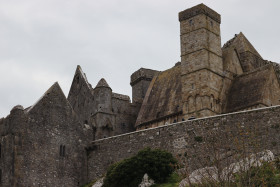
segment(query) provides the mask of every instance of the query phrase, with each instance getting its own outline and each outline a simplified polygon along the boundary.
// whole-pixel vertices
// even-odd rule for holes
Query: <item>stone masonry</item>
[[[198,159],[202,159],[210,153],[201,149],[205,143],[199,139],[206,139],[211,133],[216,132],[215,135],[221,143],[218,148],[220,149],[224,148],[224,144],[228,146],[226,152],[229,156],[237,148],[231,144],[237,139],[234,139],[242,137],[242,133],[251,133],[251,141],[259,143],[259,147],[255,147],[256,151],[267,149],[271,150],[276,156],[280,156],[280,126],[279,122],[280,116],[280,106],[271,107],[220,115],[176,123],[149,129],[141,130],[123,135],[116,136],[103,139],[92,142],[88,148],[89,153],[88,160],[88,165],[89,171],[88,175],[91,180],[102,176],[111,164],[134,155],[140,150],[146,147],[154,148],[158,148],[169,151],[176,157],[181,156],[187,157],[188,162],[187,166],[191,171],[199,168]]]
[[[244,145],[248,147],[248,152],[257,149],[270,149],[274,154],[279,155],[279,132],[280,106],[280,89],[279,85],[280,75],[280,64],[263,59],[242,32],[236,35],[222,46],[220,32],[221,16],[216,12],[203,4],[179,12],[181,48],[181,62],[177,62],[173,67],[164,71],[141,68],[133,73],[130,78],[130,83],[132,87],[132,101],[128,96],[113,92],[106,80],[102,78],[95,87],[91,85],[81,67],[77,66],[67,99],[58,83],[54,83],[33,106],[25,108],[19,105],[14,107],[8,116],[0,119],[0,186],[8,187],[13,186],[80,186],[103,175],[110,164],[133,155],[145,147],[159,148],[167,150],[179,157],[184,155],[189,170],[197,169],[196,162],[212,158],[206,146],[210,135],[224,143],[220,149],[223,159],[233,157],[235,149],[233,143],[252,134],[259,146],[253,146],[248,140]]]

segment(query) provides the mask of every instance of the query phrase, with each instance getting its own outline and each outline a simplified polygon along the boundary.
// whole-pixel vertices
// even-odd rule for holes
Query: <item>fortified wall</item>
[[[33,105],[26,108],[19,106],[14,107],[8,116],[0,119],[0,186],[8,187],[13,186],[80,186],[103,175],[110,164],[133,155],[145,147],[160,148],[169,151],[185,163],[190,171],[200,167],[201,162],[211,165],[215,151],[220,155],[219,160],[223,161],[231,159],[228,163],[232,163],[236,160],[235,156],[245,151],[247,155],[253,152],[268,149],[279,155],[280,83],[280,68],[279,64],[263,59],[243,33],[237,34],[221,47],[220,27],[221,21],[221,15],[202,3],[179,13],[180,31],[181,60],[169,69],[162,71],[141,68],[131,75],[132,101],[125,95],[115,93],[103,77],[94,88],[78,64],[67,99],[57,82]],[[198,120],[187,120],[194,118]],[[264,107],[270,108],[257,109]]]
[[[214,116],[162,126],[155,128],[138,131],[95,141],[88,148],[88,177],[89,181],[102,176],[111,164],[134,155],[140,150],[146,147],[155,148],[159,148],[171,152],[174,156],[179,157],[183,155],[187,160],[188,167],[191,171],[195,169],[199,166],[195,164],[198,160],[203,158],[203,151],[205,151],[206,138],[214,134],[217,139],[221,144],[218,148],[223,154],[225,158],[234,154],[235,148],[229,146],[234,142],[239,145],[243,143],[248,146],[248,150],[253,148],[257,151],[265,149],[269,149],[276,155],[280,155],[280,122],[280,106],[274,106],[265,108]],[[254,141],[254,145],[249,143],[249,141]],[[244,138],[242,143],[241,136]],[[207,155],[211,155],[209,151]]]

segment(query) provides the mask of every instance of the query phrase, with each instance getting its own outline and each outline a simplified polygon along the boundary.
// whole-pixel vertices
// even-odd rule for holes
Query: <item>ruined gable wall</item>
[[[90,120],[90,116],[96,112],[97,108],[95,103],[95,99],[93,95],[93,90],[91,86],[87,81],[85,76],[80,67],[78,66],[74,77],[72,83],[69,93],[67,98],[74,110],[78,115],[81,122],[81,123],[85,124],[89,122]],[[91,137],[91,140],[93,140],[93,137]]]
[[[21,186],[61,186],[62,184],[66,186],[78,186],[85,183],[86,169],[86,153],[84,149],[87,139],[86,128],[80,123],[78,118],[62,92],[58,85],[54,85],[39,101],[39,102],[29,109],[26,114],[28,119],[26,128],[26,134],[24,134],[23,149],[22,153],[23,157],[22,171],[21,175],[22,177]]]
[[[225,132],[231,132],[233,137],[236,137],[236,133],[239,133],[240,129],[244,128],[254,132],[255,138],[261,145],[260,149],[270,149],[275,155],[280,155],[280,132],[279,122],[280,116],[280,106],[273,107],[243,112],[222,115],[178,123],[178,124],[163,126],[156,128],[144,130],[105,139],[94,141],[90,146],[92,151],[89,152],[88,161],[89,180],[95,179],[103,175],[110,164],[136,154],[137,152],[145,147],[160,148],[169,151],[174,155],[183,154],[181,155],[188,154],[188,163],[191,168],[195,170],[195,158],[200,158],[193,149],[193,147],[199,147],[203,145],[196,141],[196,137],[204,137],[213,130],[220,129],[221,134],[216,137],[220,137],[222,142],[227,142],[229,138],[224,136]]]

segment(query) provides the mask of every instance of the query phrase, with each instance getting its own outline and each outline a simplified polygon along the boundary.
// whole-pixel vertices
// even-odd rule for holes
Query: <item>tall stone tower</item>
[[[221,113],[221,94],[223,83],[223,66],[221,45],[220,28],[221,19],[220,15],[213,10],[203,4],[199,4],[199,5],[183,11],[179,13],[181,49],[181,75],[182,91],[183,113],[184,118],[186,119],[192,116],[197,117],[201,117],[213,115]]]

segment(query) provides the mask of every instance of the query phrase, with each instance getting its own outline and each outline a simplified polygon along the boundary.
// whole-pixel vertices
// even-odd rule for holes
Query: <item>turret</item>
[[[131,75],[131,80],[130,84],[132,87],[132,97],[133,103],[139,103],[141,104],[145,96],[147,90],[154,76],[158,71],[149,69],[141,68],[135,72]]]
[[[107,137],[112,136],[115,128],[115,116],[112,112],[112,90],[107,83],[105,79],[102,78],[98,83],[94,90],[93,90],[96,109],[96,111],[91,117],[90,122],[93,126],[94,132],[94,139],[106,138]]]
[[[97,108],[97,112],[104,112],[111,113],[112,111],[112,90],[107,83],[105,79],[102,78],[98,83],[96,87],[94,89],[94,96]]]

